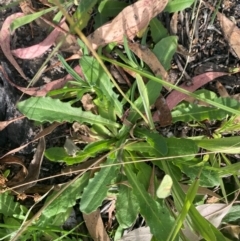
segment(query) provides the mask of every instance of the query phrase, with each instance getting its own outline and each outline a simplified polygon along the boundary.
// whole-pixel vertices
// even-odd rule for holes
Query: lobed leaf
[[[49,223],[49,219],[60,214],[61,213],[65,213],[68,209],[73,207],[75,204],[77,199],[79,199],[81,195],[81,193],[83,189],[87,184],[89,177],[89,173],[86,173],[78,179],[65,190],[58,197],[58,198],[53,201],[50,205],[45,208],[41,214],[41,215],[37,221],[36,225],[43,226],[44,226]],[[47,200],[53,198],[55,194],[56,193],[54,193],[49,196]]]
[[[20,111],[30,119],[42,122],[46,121],[51,122],[57,121],[58,122],[68,121],[69,122],[77,121],[81,123],[98,124],[119,128],[119,124],[111,121],[100,116],[92,114],[91,112],[84,111],[80,108],[76,108],[72,107],[68,102],[64,103],[57,99],[53,99],[49,97],[33,97],[18,103],[17,107]]]

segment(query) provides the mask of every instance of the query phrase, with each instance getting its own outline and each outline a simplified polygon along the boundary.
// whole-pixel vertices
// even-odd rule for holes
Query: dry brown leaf
[[[112,222],[114,215],[116,207],[116,199],[113,198],[113,200],[111,202],[110,208],[109,206],[107,213],[108,213],[108,221],[106,229],[109,230],[112,226]]]
[[[192,85],[188,86],[185,83],[180,86],[182,88],[188,91],[193,92],[202,86],[206,84],[211,81],[212,81],[216,78],[226,75],[228,75],[228,73],[224,72],[208,72],[194,77],[192,80]],[[171,110],[179,103],[187,98],[187,95],[184,94],[175,90],[174,90],[167,96],[166,101],[169,108]],[[159,115],[157,111],[153,114],[153,121],[158,121],[159,117]]]
[[[88,94],[84,94],[81,100],[83,106],[86,111],[90,111],[95,114],[97,114],[97,108],[95,104],[93,103],[93,99],[91,95],[87,93]]]
[[[231,237],[237,239],[235,240],[239,240],[240,234],[240,226],[236,225],[233,225],[231,224],[227,226],[222,228],[223,233],[225,234],[229,233],[227,234],[230,234]]]
[[[133,52],[142,60],[146,63],[156,76],[163,78],[164,80],[168,80],[168,74],[153,52],[148,48],[144,46],[142,47],[140,44],[136,43],[128,43],[129,49]]]
[[[0,121],[0,131],[1,131],[5,128],[10,124],[21,119],[25,118],[25,116],[21,116],[10,120],[4,121]]]
[[[221,223],[222,220],[226,215],[229,211],[233,204],[233,202],[231,202],[231,203],[227,205],[222,203],[209,204],[205,204],[197,206],[196,208],[203,217],[204,217],[216,227],[218,227]]]
[[[59,49],[62,51],[73,53],[79,50],[79,45],[78,45],[76,37],[70,34],[67,34],[69,31],[70,33],[68,25],[64,22],[65,23],[61,24],[61,28],[65,30],[65,32],[60,32],[55,41],[56,46],[59,42],[63,41],[62,42],[61,45]]]
[[[235,23],[228,19],[225,15],[218,12],[217,15],[219,21],[223,31],[225,39],[227,40],[231,48],[233,49],[239,59],[240,57],[240,30],[236,25]]]
[[[225,87],[218,81],[216,81],[216,87],[218,92],[221,97],[229,97],[229,95]]]
[[[28,171],[23,162],[22,159],[16,156],[14,156],[8,155],[1,159],[0,158],[0,163],[3,168],[4,169],[6,165],[20,165],[22,167],[21,170],[16,173],[13,177],[12,179],[7,182],[7,186],[12,186],[19,182],[23,181],[28,174]]]
[[[155,17],[158,14],[163,11],[169,0],[141,0],[125,8],[110,22],[99,28],[90,35],[88,36],[88,40],[92,45],[93,48],[96,49],[101,46],[104,46],[111,42],[115,42],[122,43],[124,36],[129,39],[133,39],[137,34],[139,32],[146,27],[147,27],[151,19]]]
[[[12,186],[14,191],[19,193],[23,192],[27,189],[35,185],[37,180],[38,180],[41,166],[44,154],[45,148],[45,139],[46,138],[42,137],[40,139],[35,153],[33,159],[29,165],[28,170],[28,174],[25,179],[21,182],[15,183],[10,186]],[[16,185],[16,189],[15,187]]]
[[[36,141],[42,137],[43,137],[49,134],[56,128],[63,123],[58,123],[56,122],[50,125],[50,126],[46,128],[42,131],[36,135],[34,139],[28,143],[25,144],[19,147],[12,150],[5,154],[1,157],[0,156],[0,160],[1,162],[2,158],[6,157],[8,155],[12,154],[21,150],[27,146],[31,143],[35,142]]]
[[[83,217],[86,225],[90,234],[94,241],[110,241],[110,240],[107,234],[100,214],[100,210],[98,208],[97,210],[89,214],[87,214],[83,213]]]
[[[172,119],[171,112],[168,106],[164,97],[160,94],[160,95],[157,99],[155,103],[156,110],[157,108],[156,114],[158,118],[154,119],[154,121],[158,121],[160,122],[160,126],[164,127],[170,125],[172,123]]]

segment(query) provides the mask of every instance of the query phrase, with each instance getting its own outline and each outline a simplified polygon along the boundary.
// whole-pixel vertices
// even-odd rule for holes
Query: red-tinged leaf
[[[196,90],[209,82],[214,80],[214,79],[228,74],[229,73],[221,72],[208,72],[194,77],[192,80],[192,85],[188,86],[185,83],[180,86],[182,88],[191,92],[193,92]],[[172,110],[175,106],[186,98],[186,95],[175,90],[171,92],[166,99],[166,101],[168,105],[170,110]]]
[[[5,56],[9,61],[15,68],[23,78],[27,80],[28,79],[14,58],[11,52],[10,47],[10,25],[13,20],[24,15],[23,13],[17,13],[13,14],[7,18],[6,19],[3,24],[0,33],[0,45]]]
[[[193,92],[196,90],[209,82],[215,80],[213,79],[229,74],[225,72],[206,72],[206,73],[193,77],[192,81],[192,85],[188,86],[185,83],[180,86],[182,88],[191,92]],[[168,96],[166,99],[166,102],[170,110],[171,110],[179,103],[187,98],[187,95],[184,94],[175,90],[173,90]],[[157,110],[153,115],[153,121],[159,121],[159,115]]]
[[[14,83],[11,80],[8,76],[6,72],[0,65],[0,70],[3,74],[6,80],[13,86],[24,93],[29,95],[32,96],[46,96],[47,93],[52,90],[62,88],[68,81],[73,79],[70,74],[69,74],[62,78],[57,80],[55,80],[49,83],[39,87],[26,88],[22,87],[19,86]],[[80,66],[77,66],[73,69],[81,76],[83,76]]]
[[[43,41],[35,45],[29,47],[16,49],[17,50],[12,50],[12,54],[19,58],[24,59],[32,59],[40,56],[46,52],[54,43],[58,36],[61,31],[57,28],[55,28]],[[63,20],[60,24],[60,28],[64,23]]]

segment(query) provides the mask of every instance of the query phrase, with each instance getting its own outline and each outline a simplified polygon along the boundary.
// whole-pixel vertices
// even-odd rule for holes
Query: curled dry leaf
[[[13,14],[6,19],[3,24],[0,33],[0,45],[4,54],[9,61],[15,68],[24,79],[26,80],[28,79],[14,58],[11,52],[10,47],[10,31],[9,29],[11,24],[13,20],[24,15],[23,13],[16,13],[14,14]]]
[[[217,227],[221,224],[222,220],[224,217],[229,211],[233,204],[233,202],[232,202],[228,205],[220,203],[212,204],[205,204],[197,206],[196,208],[203,217],[204,217],[216,227]]]
[[[14,165],[20,165],[22,167],[21,170],[16,173],[13,177],[12,179],[7,182],[7,186],[11,187],[12,186],[16,185],[20,182],[23,181],[28,174],[28,171],[23,162],[22,159],[16,156],[14,156],[8,155],[1,159],[0,158],[0,163],[4,170],[5,166]]]
[[[58,123],[56,122],[50,125],[50,126],[46,128],[42,131],[36,135],[32,141],[21,146],[10,151],[1,157],[2,158],[3,158],[9,155],[19,151],[26,147],[27,146],[31,143],[35,142],[36,141],[42,137],[43,137],[49,134],[56,128],[63,123]],[[1,158],[0,160],[1,162]]]
[[[40,139],[35,153],[33,159],[30,164],[28,168],[28,173],[26,177],[23,181],[17,183],[13,183],[15,184],[11,186],[14,187],[13,190],[19,193],[23,192],[27,189],[35,185],[37,180],[38,180],[41,166],[44,154],[45,148],[45,141],[44,137],[41,137]],[[15,187],[16,185],[16,189]]]
[[[11,51],[13,55],[14,55],[19,58],[24,59],[32,59],[40,56],[43,54],[54,44],[57,37],[61,31],[57,28],[55,28],[43,41],[35,45],[29,47],[21,48],[14,50]],[[60,24],[61,27],[64,23],[63,20]]]

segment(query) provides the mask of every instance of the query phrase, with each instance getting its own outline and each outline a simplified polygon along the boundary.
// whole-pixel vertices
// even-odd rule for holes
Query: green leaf
[[[168,151],[167,143],[165,139],[167,138],[162,137],[159,133],[151,132],[147,129],[141,128],[135,128],[134,133],[138,137],[146,139],[150,146],[154,148],[154,149],[162,154],[162,155],[166,155]]]
[[[167,157],[173,157],[172,161],[173,160],[176,161],[176,162],[181,160],[182,161],[192,160],[197,152],[198,152],[198,148],[194,141],[188,139],[180,138],[175,138],[171,137],[173,138],[166,138],[168,149]]]
[[[120,167],[115,165],[113,166],[103,168],[98,172],[95,175],[92,179],[90,179],[88,184],[83,193],[80,204],[80,210],[84,213],[88,214],[96,210],[102,203],[107,194],[109,187],[108,185],[110,185],[112,180],[117,177],[116,176],[116,172],[119,168]],[[116,158],[112,154],[107,160],[105,164],[108,165],[112,164],[116,162]]]
[[[140,183],[144,186],[145,190],[147,190],[149,186],[150,179],[152,174],[152,167],[144,162],[137,162],[133,164],[135,165],[135,166],[138,171],[137,174],[137,178]]]
[[[78,9],[77,10],[81,13],[88,11],[94,7],[98,1],[99,0],[90,0],[92,1],[86,0],[83,0],[79,1]]]
[[[82,12],[77,9],[73,15],[72,17],[75,23],[74,27],[80,29],[80,30],[84,29],[87,25],[90,19],[91,19],[92,9],[87,10],[89,11]],[[82,2],[81,0],[80,2]]]
[[[111,0],[103,0],[99,5],[98,10],[101,14],[102,15],[108,17],[114,17],[123,10],[123,8],[127,7],[129,5],[126,3],[121,1]]]
[[[122,105],[118,99],[118,95],[113,91],[113,85],[110,80],[108,76],[105,72],[100,65],[97,60],[92,57],[88,56],[83,56],[80,60],[80,64],[84,75],[86,79],[86,80],[90,85],[95,86],[103,93],[104,98],[106,98],[114,107],[116,114],[121,117],[122,115]]]
[[[68,102],[64,103],[57,99],[53,99],[49,97],[33,97],[18,103],[17,107],[20,111],[30,119],[41,122],[47,121],[50,122],[55,122],[53,121],[61,122],[65,121],[72,122],[76,121],[80,123],[99,124],[118,128],[119,124],[111,121],[100,116],[92,114],[91,112],[84,111],[80,108],[76,108],[72,107]]]
[[[157,84],[152,81],[147,81],[149,82],[145,85],[146,87],[147,95],[149,99],[149,103],[150,105],[154,104],[154,103],[158,97],[161,90],[162,86],[161,84]],[[131,122],[134,123],[139,118],[139,114],[131,108],[130,113],[127,119]],[[142,111],[144,110],[144,107],[143,102],[141,97],[138,97],[138,98],[134,103],[139,110]]]
[[[236,136],[234,137],[228,137],[217,139],[210,139],[194,140],[194,141],[198,146],[207,150],[221,153],[221,152],[224,153],[235,154],[240,152],[240,137]]]
[[[139,206],[138,201],[136,197],[133,193],[133,190],[128,187],[124,185],[120,185],[119,188],[119,192],[117,197],[116,206],[116,211],[117,209],[116,215],[119,225],[123,226],[121,227],[124,228],[128,228],[133,224],[136,219],[139,212]]]
[[[220,185],[219,180],[219,176],[217,172],[212,170],[206,169],[204,165],[204,167],[195,166],[194,163],[190,162],[182,163],[178,162],[176,165],[181,169],[183,173],[184,173],[190,178],[192,182],[195,180],[198,175],[200,170],[202,169],[201,174],[199,178],[201,188],[202,187],[211,187],[218,186]],[[207,165],[206,163],[205,165]]]
[[[216,228],[203,217],[200,214],[192,204],[191,206],[188,213],[187,220],[191,219],[190,220],[191,226],[194,230],[208,241],[226,241],[226,240],[219,230]],[[184,195],[183,191],[179,185],[178,181],[175,177],[174,169],[171,167],[173,166],[171,162],[164,162],[164,168],[165,172],[171,176],[173,180],[173,187],[172,191],[174,199],[178,212],[182,212],[181,211],[183,207],[185,198],[185,193]]]
[[[240,115],[240,111],[238,110],[236,110],[215,102],[211,100],[205,99],[198,96],[191,92],[170,83],[159,78],[154,76],[155,75],[150,74],[147,72],[139,69],[135,69],[131,67],[117,61],[110,59],[107,58],[103,56],[101,56],[102,59],[122,67],[140,74],[152,80],[157,83],[162,84],[173,89],[178,91],[184,94],[188,95],[197,99],[205,102],[213,106],[217,106],[216,107],[227,111],[230,113],[236,114]],[[151,81],[150,81],[148,82],[153,82]]]
[[[169,35],[167,29],[163,26],[162,22],[157,19],[158,18],[154,18],[150,21],[150,25],[151,35],[152,37],[154,42],[156,43],[160,41],[162,39],[168,36]]]
[[[20,17],[16,19],[11,23],[10,27],[11,31],[13,31],[18,28],[26,24],[30,23],[43,15],[51,11],[53,11],[57,9],[57,7],[52,7],[41,11],[39,11],[35,13],[23,16],[24,17]]]
[[[89,144],[81,151],[77,153],[75,157],[68,156],[65,158],[64,159],[67,165],[72,165],[78,163],[80,163],[86,160],[91,157],[95,157],[98,154],[111,149],[112,148],[112,144],[115,143],[115,140],[113,139],[109,140],[102,140],[94,142]]]
[[[60,61],[68,73],[77,81],[83,85],[86,85],[86,82],[80,77],[78,73],[74,72],[76,71],[71,68],[71,67],[61,55],[58,55],[58,57]]]
[[[140,92],[140,98],[142,99],[143,107],[144,105],[144,110],[145,112],[149,123],[150,129],[154,129],[155,126],[154,125],[150,108],[149,100],[149,96],[147,92],[147,89],[145,85],[141,76],[137,74],[136,75],[136,80],[138,88],[139,94]]]
[[[105,16],[104,16],[98,12],[97,12],[95,16],[93,17],[94,21],[94,30],[95,30],[103,25],[109,21],[109,19]]]
[[[179,105],[172,111],[173,122],[181,121],[186,122],[188,122],[194,120],[201,121],[206,119],[213,120],[221,120],[226,117],[229,112],[215,107],[209,107],[199,106],[195,104],[183,103]],[[222,97],[213,99],[216,103],[219,103],[228,107],[233,108],[239,110],[240,108],[240,103],[237,101],[231,98],[223,98]]]
[[[177,43],[178,39],[176,36],[168,36],[159,41],[155,46],[153,50],[153,52],[156,56],[160,62],[166,70],[170,69],[171,65],[172,58],[175,53],[176,53],[178,42]]]
[[[53,148],[48,148],[45,152],[44,154],[46,158],[50,160],[50,161],[59,162],[64,162],[64,159],[69,156],[65,150],[64,148],[58,147],[51,147]]]
[[[185,8],[189,8],[194,2],[196,0],[170,0],[167,5],[165,9],[163,10],[170,13],[175,12],[181,11],[185,9]]]
[[[89,177],[89,173],[85,173],[65,190],[48,206],[44,209],[36,223],[37,226],[44,226],[49,223],[49,219],[54,217],[60,214],[61,213],[65,213],[66,211],[67,210],[75,205],[77,199],[81,198],[81,193],[83,189],[87,184]],[[50,195],[46,201],[50,199],[56,195],[56,191],[54,193]]]
[[[226,223],[238,221],[240,216],[240,206],[238,205],[234,205],[234,207],[233,205],[227,215],[223,218],[223,222],[227,222]]]
[[[144,157],[151,157],[162,156],[159,152],[158,150],[157,150],[153,147],[148,144],[150,143],[144,142],[140,142],[136,143],[134,142],[130,144],[125,146],[124,149],[131,152],[137,152],[142,153],[146,156]]]
[[[163,205],[165,204],[160,205],[157,201],[154,200],[144,188],[142,184],[138,181],[136,176],[131,169],[131,165],[125,165],[124,168],[125,172],[132,187],[134,193],[139,203],[140,208],[140,212],[146,220],[147,224],[150,228],[151,232],[154,236],[158,238],[161,237],[160,241],[161,240],[167,240],[167,238],[169,234],[174,223],[174,219],[171,216],[168,209]]]
[[[19,216],[23,214],[21,206],[19,203],[14,201],[14,197],[8,192],[3,192],[5,193],[1,193],[0,198],[0,213],[7,217],[8,216],[12,217],[14,215],[19,215]]]

